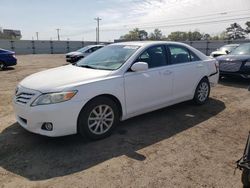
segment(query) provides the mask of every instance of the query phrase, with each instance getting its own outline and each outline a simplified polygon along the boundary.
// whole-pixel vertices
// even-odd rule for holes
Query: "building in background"
[[[0,39],[7,39],[16,40],[20,40],[22,36],[21,33],[21,31],[20,30],[4,29],[0,28]]]

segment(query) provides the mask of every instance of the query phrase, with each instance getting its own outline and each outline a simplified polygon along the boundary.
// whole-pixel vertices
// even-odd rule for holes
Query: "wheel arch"
[[[201,81],[201,80],[205,79],[209,82],[209,79],[207,75],[205,76],[204,76],[197,82],[193,91],[193,97],[195,94],[195,92],[198,85]],[[209,84],[210,84],[211,83],[209,83]]]
[[[123,115],[124,109],[122,107],[121,101],[115,96],[111,94],[100,94],[102,95],[98,95],[92,98],[86,103],[84,105],[80,111],[78,115],[77,122],[77,131],[78,133],[78,128],[80,113],[81,115],[82,109],[83,111],[85,107],[93,101],[97,99],[97,98],[104,97],[108,98],[114,101],[117,105],[119,112],[119,119],[121,119]]]

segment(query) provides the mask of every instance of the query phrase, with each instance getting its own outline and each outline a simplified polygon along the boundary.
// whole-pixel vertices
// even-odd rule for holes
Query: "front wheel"
[[[203,78],[199,83],[195,91],[194,97],[193,100],[195,103],[201,105],[206,103],[209,98],[210,92],[210,84],[207,78]]]
[[[110,135],[115,127],[119,121],[119,113],[117,105],[112,99],[105,97],[99,97],[91,101],[84,107],[80,113],[78,121],[78,131],[82,136],[86,136],[91,139],[96,140],[104,138]]]

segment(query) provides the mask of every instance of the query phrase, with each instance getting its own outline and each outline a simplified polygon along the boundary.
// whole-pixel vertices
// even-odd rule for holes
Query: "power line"
[[[143,29],[155,28],[159,27],[160,28],[167,28],[179,26],[192,25],[202,25],[218,23],[223,23],[231,21],[238,21],[248,19],[250,18],[248,15],[250,14],[243,13],[232,15],[228,15],[228,13],[239,12],[245,12],[250,10],[233,10],[235,11],[231,11],[212,13],[208,14],[199,16],[200,17],[189,17],[181,19],[171,19],[163,20],[156,22],[149,22],[143,23],[140,25],[137,24],[136,23],[136,27],[139,27]],[[124,27],[124,25],[119,24],[120,26],[114,26],[112,27],[117,27],[115,28],[106,28],[104,27],[101,31],[105,32],[112,31],[118,31],[127,30],[134,27],[132,26],[135,25],[135,24],[131,23],[132,24],[128,24],[125,26],[126,28],[116,28],[118,27]],[[90,29],[86,30],[83,30],[74,34],[66,35],[62,35],[67,37],[72,36],[77,36],[82,35],[83,31],[85,33],[90,33],[94,31],[94,29]],[[100,30],[99,23],[98,23],[101,19],[99,17],[94,19],[97,21],[97,26],[96,37],[98,43],[99,41],[99,36]],[[218,19],[218,15],[222,15],[220,19]],[[236,16],[241,16],[239,17],[234,17]],[[174,21],[178,23],[173,23]]]
[[[227,17],[224,15],[231,16],[239,16],[245,14],[249,15],[249,12],[245,13],[240,13],[238,12],[246,11],[250,11],[250,9],[247,10],[235,11],[233,11],[219,12],[211,14],[209,14],[198,16],[190,17],[175,19],[169,19],[153,22],[147,22],[141,23],[142,25],[145,24],[151,24],[162,23],[169,22],[173,21],[173,22],[177,21],[190,20],[196,20],[201,18],[206,19],[211,19],[209,18],[203,18],[205,17],[209,17],[213,16],[212,17],[216,16],[221,15],[224,17]],[[230,12],[236,12],[238,13],[240,14],[232,15],[226,15]],[[136,23],[131,23],[133,24],[128,24],[131,25],[139,25]],[[216,19],[214,18],[218,19],[218,17],[213,18]]]
[[[216,16],[213,14],[207,14],[208,15],[203,15],[198,17],[191,17],[180,19],[169,19],[156,22],[150,22],[139,24],[141,25],[136,24],[136,27],[149,28],[162,27],[162,25],[158,25],[158,24],[162,24],[167,25],[171,24],[172,27],[182,25],[184,20],[186,20],[185,25],[189,25],[193,23],[194,22],[200,21],[209,22],[213,22],[211,21],[217,22],[218,18],[219,17],[212,17],[210,16],[212,15]],[[116,30],[117,31],[126,30],[133,27],[134,23],[125,25],[126,28],[121,28],[117,29],[111,28],[103,28],[102,31],[112,31]],[[67,36],[79,36],[81,32],[82,33],[88,33],[93,32],[94,29],[90,29],[86,30],[83,30],[74,34],[68,35],[64,35]],[[232,18],[232,16],[247,16],[244,14],[240,14],[236,15],[233,15],[223,16],[223,18],[227,18],[229,22],[231,20],[243,19],[241,18]],[[172,24],[174,20],[176,22],[181,21],[181,23],[176,24]],[[120,24],[119,26],[112,26],[115,27],[120,27],[125,26]],[[209,15],[210,17],[211,18],[203,18],[201,17],[206,17]],[[224,15],[226,13],[225,12],[220,13]],[[235,11],[227,11],[230,12],[237,12]],[[247,11],[245,10],[240,10],[243,11]],[[217,16],[219,13],[216,13]],[[221,20],[220,18],[219,22]],[[198,24],[196,23],[195,23],[196,25]],[[215,19],[217,20],[212,20]],[[247,15],[249,15],[248,13]],[[244,19],[246,19],[245,17]],[[223,22],[225,22],[224,20]]]

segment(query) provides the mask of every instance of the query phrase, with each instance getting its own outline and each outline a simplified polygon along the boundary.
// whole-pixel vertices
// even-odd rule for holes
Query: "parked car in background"
[[[239,46],[239,44],[227,44],[229,45],[225,45],[221,47],[215,51],[210,54],[211,57],[217,57],[219,56],[228,54],[233,50]]]
[[[17,60],[15,56],[15,52],[9,51],[10,50],[1,49],[0,47],[0,70],[2,70],[7,67],[16,65],[17,64]]]
[[[239,76],[245,78],[250,78],[250,43],[244,43],[246,44],[242,44],[238,47],[233,50],[230,54],[218,57],[217,59],[219,63],[220,76]]]
[[[66,61],[72,63],[72,64],[76,63],[76,62],[92,53],[101,48],[105,46],[103,45],[91,45],[84,47],[76,51],[71,52],[66,54]]]
[[[112,131],[120,120],[125,120],[132,117],[168,106],[185,101],[192,100],[197,104],[201,105],[208,101],[210,92],[210,85],[215,85],[218,81],[219,74],[217,69],[218,65],[216,60],[208,57],[199,51],[188,45],[182,43],[172,42],[159,42],[150,41],[146,42],[128,42],[111,44],[101,49],[79,61],[74,65],[69,65],[56,68],[37,73],[27,77],[18,84],[14,100],[14,107],[18,123],[23,127],[31,132],[52,137],[61,136],[79,133],[92,139],[100,139],[110,135]]]

